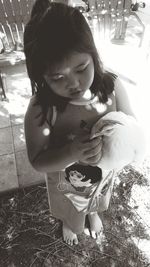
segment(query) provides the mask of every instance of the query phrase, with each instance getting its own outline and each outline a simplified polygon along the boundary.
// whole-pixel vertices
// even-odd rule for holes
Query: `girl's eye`
[[[87,69],[88,65],[85,66],[77,70],[78,73],[82,73],[83,72]]]
[[[57,75],[52,76],[51,80],[52,78],[52,81],[56,81],[54,82],[62,80],[64,77],[64,75],[59,74]]]

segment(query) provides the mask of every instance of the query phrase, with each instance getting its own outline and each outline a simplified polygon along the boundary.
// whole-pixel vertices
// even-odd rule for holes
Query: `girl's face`
[[[44,76],[45,79],[48,84],[53,92],[60,96],[72,99],[72,100],[76,99],[80,99],[84,98],[84,95],[86,91],[90,88],[93,82],[94,76],[94,65],[92,57],[88,54],[86,53],[82,53],[74,52],[74,53],[70,55],[66,58],[61,63],[54,66],[53,70],[49,70]]]

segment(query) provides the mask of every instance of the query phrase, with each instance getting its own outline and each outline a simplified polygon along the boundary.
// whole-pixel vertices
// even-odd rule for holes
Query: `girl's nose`
[[[79,84],[79,79],[77,75],[73,74],[70,74],[68,78],[68,82],[67,87],[68,89],[73,91],[74,90],[78,88],[80,83]]]

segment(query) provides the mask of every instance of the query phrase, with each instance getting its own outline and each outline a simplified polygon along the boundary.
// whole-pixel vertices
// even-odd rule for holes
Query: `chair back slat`
[[[5,21],[6,17],[5,9],[4,8],[3,2],[4,1],[0,0],[0,19],[1,21]]]
[[[35,2],[35,0],[28,0],[28,17],[30,17],[31,11],[33,6]]]
[[[0,0],[0,31],[5,35],[5,46],[4,44],[5,50],[11,51],[14,50],[22,50],[23,48],[23,37],[24,27],[27,22],[28,22],[32,8],[33,4],[34,4],[35,0],[10,0],[4,1],[6,0]]]
[[[10,0],[6,0],[8,1],[3,1],[3,4],[7,19],[8,23],[12,23],[14,20],[14,16],[12,6],[12,4]]]
[[[95,1],[95,7],[98,11],[99,12],[101,13],[104,7],[103,1],[101,0],[97,1]]]
[[[20,2],[21,10],[22,18],[25,25],[28,21],[30,17],[30,12],[31,14],[32,7],[35,1],[33,0],[21,0]]]
[[[121,37],[122,22],[123,18],[124,1],[125,0],[119,0],[118,2],[117,0],[116,15],[116,20],[115,33],[114,38],[116,39],[120,39]]]
[[[108,13],[110,10],[110,1],[104,1],[103,8],[105,11],[106,9]]]
[[[130,10],[131,8],[132,1],[129,1],[125,0],[124,3],[124,9]]]
[[[15,18],[16,21],[22,22],[22,14],[20,2],[19,0],[12,0],[12,5],[13,11]]]
[[[96,6],[97,8],[96,1],[97,0],[90,0],[89,3],[89,8],[91,12],[96,11]]]
[[[7,25],[3,23],[4,24],[0,23],[0,30],[2,34],[3,32],[3,38],[1,38],[3,45],[5,49],[5,50],[9,50],[10,49],[9,44],[9,38],[8,40],[9,33],[9,29]]]
[[[9,47],[10,39],[14,47],[14,39],[12,33],[12,31],[9,24],[8,19],[7,9],[5,7],[5,2],[2,0],[0,0],[0,31],[2,32],[4,37],[2,38],[3,46],[4,44],[4,39],[5,37],[5,46]],[[12,18],[12,13],[11,11],[10,17]],[[9,39],[8,37],[9,35]]]

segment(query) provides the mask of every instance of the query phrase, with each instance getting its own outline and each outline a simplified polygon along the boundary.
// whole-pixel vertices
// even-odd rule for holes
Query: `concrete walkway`
[[[44,175],[37,172],[33,169],[28,160],[27,155],[25,143],[24,131],[24,127],[23,123],[24,119],[24,115],[31,95],[31,90],[29,81],[27,77],[25,65],[19,66],[7,67],[6,72],[6,92],[9,102],[0,101],[0,191],[4,191],[19,187],[25,186],[37,183],[44,181]]]

